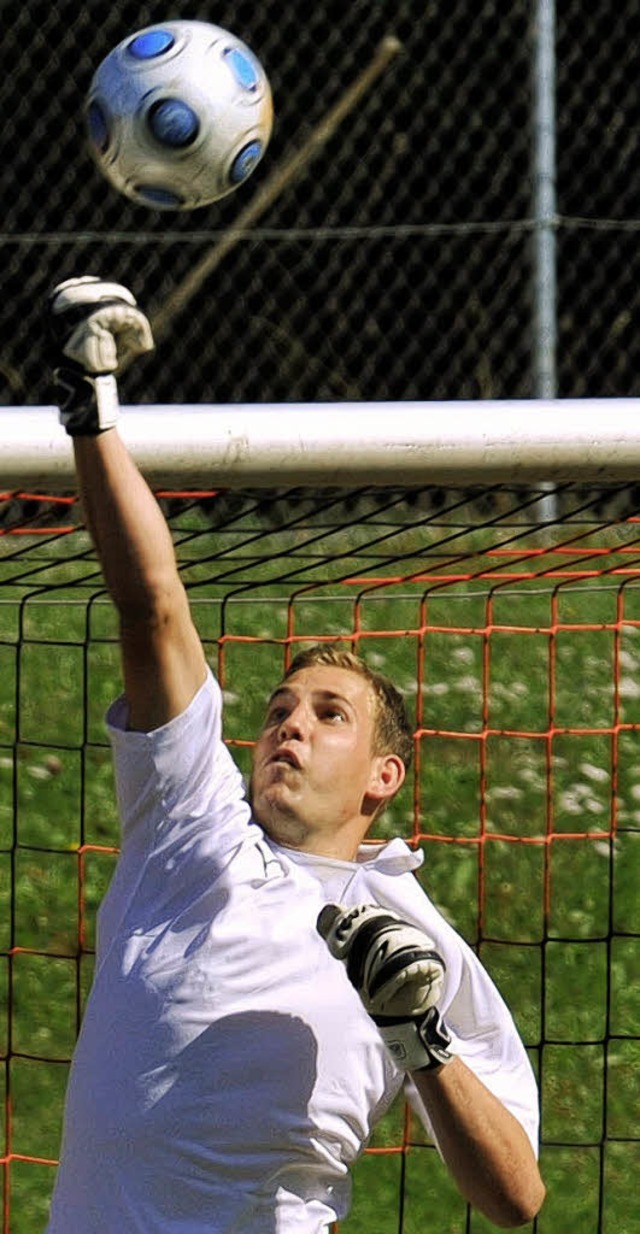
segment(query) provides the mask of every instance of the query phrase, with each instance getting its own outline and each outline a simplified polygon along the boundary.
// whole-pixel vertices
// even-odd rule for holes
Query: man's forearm
[[[117,608],[124,618],[142,616],[173,588],[182,588],[177,574],[173,544],[163,515],[153,494],[128,453],[116,430],[112,429],[94,437],[77,437],[73,441],[81,500],[88,529],[95,544],[107,586]]]
[[[411,1076],[427,1110],[443,1157],[465,1198],[495,1224],[505,1228],[513,1228],[532,1220],[541,1207],[545,1191],[531,1144],[521,1124],[489,1091],[461,1059],[457,1058],[437,1071],[415,1071]]]

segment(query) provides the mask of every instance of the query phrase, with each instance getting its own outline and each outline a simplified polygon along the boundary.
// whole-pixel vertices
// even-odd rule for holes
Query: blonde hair
[[[317,644],[296,654],[284,675],[284,681],[303,669],[317,665],[325,665],[348,670],[361,676],[369,683],[375,699],[374,736],[374,753],[379,754],[396,754],[408,770],[411,765],[413,754],[413,730],[407,712],[403,696],[390,679],[370,668],[363,659],[349,651],[330,644]]]

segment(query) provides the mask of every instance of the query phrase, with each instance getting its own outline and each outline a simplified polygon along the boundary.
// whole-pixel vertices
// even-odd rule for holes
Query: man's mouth
[[[284,764],[299,770],[300,768],[300,762],[296,755],[289,750],[285,749],[278,749],[270,760],[271,764]]]

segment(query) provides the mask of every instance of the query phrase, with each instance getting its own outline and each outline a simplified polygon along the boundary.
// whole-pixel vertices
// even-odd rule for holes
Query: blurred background
[[[241,212],[304,142],[372,60],[384,36],[395,35],[403,47],[328,143],[252,227],[244,231],[171,321],[157,353],[123,381],[124,401],[198,402],[501,398],[635,395],[640,388],[640,347],[635,322],[639,304],[640,130],[639,60],[640,10],[633,0],[611,3],[565,0],[555,15],[550,0],[452,0],[446,5],[419,0],[323,0],[313,5],[235,2],[162,4],[63,0],[4,0],[0,80],[3,290],[0,327],[0,403],[50,402],[43,362],[42,300],[50,285],[70,275],[95,271],[125,281],[153,315],[237,221]],[[132,31],[169,16],[207,19],[237,32],[262,59],[273,86],[276,121],[270,150],[254,176],[229,199],[194,212],[168,215],[129,204],[104,182],[84,147],[83,101],[95,67],[110,48]],[[546,358],[541,360],[535,333],[543,311]],[[540,237],[548,268],[541,288]],[[553,21],[552,63],[544,42]],[[555,107],[554,133],[548,131],[548,105]],[[540,156],[546,168],[541,199]]]

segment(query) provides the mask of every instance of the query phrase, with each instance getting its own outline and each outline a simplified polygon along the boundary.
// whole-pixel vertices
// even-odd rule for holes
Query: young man
[[[390,684],[349,655],[315,648],[298,658],[271,697],[255,749],[249,801],[222,737],[220,692],[205,659],[176,567],[170,534],[154,498],[118,436],[115,378],[119,363],[153,346],[148,324],[127,289],[91,278],[68,281],[53,292],[49,311],[60,358],[56,369],[62,421],[73,440],[84,513],[119,617],[125,690],[108,715],[122,828],[121,856],[100,912],[95,977],[74,1059],[67,1098],[63,1147],[47,1234],[323,1234],[349,1211],[349,1168],[404,1083],[464,1197],[499,1226],[514,1227],[534,1218],[545,1194],[536,1163],[538,1100],[533,1076],[509,1012],[476,957],[435,910],[412,874],[421,861],[402,841],[362,846],[372,821],[401,785],[410,759],[411,737],[400,696]]]

